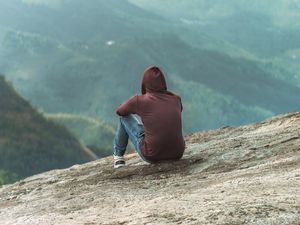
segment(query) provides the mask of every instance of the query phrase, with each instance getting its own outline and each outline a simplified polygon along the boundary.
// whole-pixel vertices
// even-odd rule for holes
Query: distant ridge
[[[80,115],[65,113],[42,113],[46,118],[56,123],[61,124],[68,128],[77,138],[85,147],[84,149],[92,151],[92,153],[94,159],[97,154],[97,158],[106,156],[111,155],[112,149],[112,142],[115,132],[115,128],[111,125],[103,120],[104,119],[91,117],[84,115]]]

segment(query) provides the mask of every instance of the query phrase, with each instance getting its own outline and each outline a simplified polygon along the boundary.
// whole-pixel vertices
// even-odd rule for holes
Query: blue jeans
[[[144,158],[144,157],[141,150],[141,143],[144,137],[144,128],[143,124],[138,123],[137,119],[140,118],[136,115],[134,114],[130,114],[126,116],[121,116],[120,119],[114,140],[113,145],[113,154],[117,156],[123,156],[125,153],[128,142],[128,139],[130,139],[140,157],[145,161],[149,163],[151,163]]]

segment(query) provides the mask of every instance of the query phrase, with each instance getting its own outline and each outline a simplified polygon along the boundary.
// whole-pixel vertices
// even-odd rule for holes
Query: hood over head
[[[143,78],[142,81],[142,86],[141,88],[142,94],[146,94],[146,92],[162,92],[167,91],[167,87],[164,75],[162,71],[156,66],[149,66],[144,72]]]

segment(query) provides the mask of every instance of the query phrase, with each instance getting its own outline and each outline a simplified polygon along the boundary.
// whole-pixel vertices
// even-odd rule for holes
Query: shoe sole
[[[120,165],[115,165],[114,168],[118,168],[123,167],[126,165],[124,164],[118,164]]]

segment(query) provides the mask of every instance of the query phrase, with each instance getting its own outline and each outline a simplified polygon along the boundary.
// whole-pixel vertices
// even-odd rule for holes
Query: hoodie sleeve
[[[183,108],[182,101],[180,96],[174,93],[173,93],[179,100],[180,105],[181,109],[181,113],[183,110]]]
[[[181,108],[181,113],[183,111],[183,107],[182,102],[180,97],[179,97]]]
[[[125,116],[129,114],[137,114],[138,108],[138,96],[136,95],[131,97],[122,104],[116,109],[116,113],[120,116]]]
[[[182,102],[180,100],[181,108],[181,113],[183,110]]]

